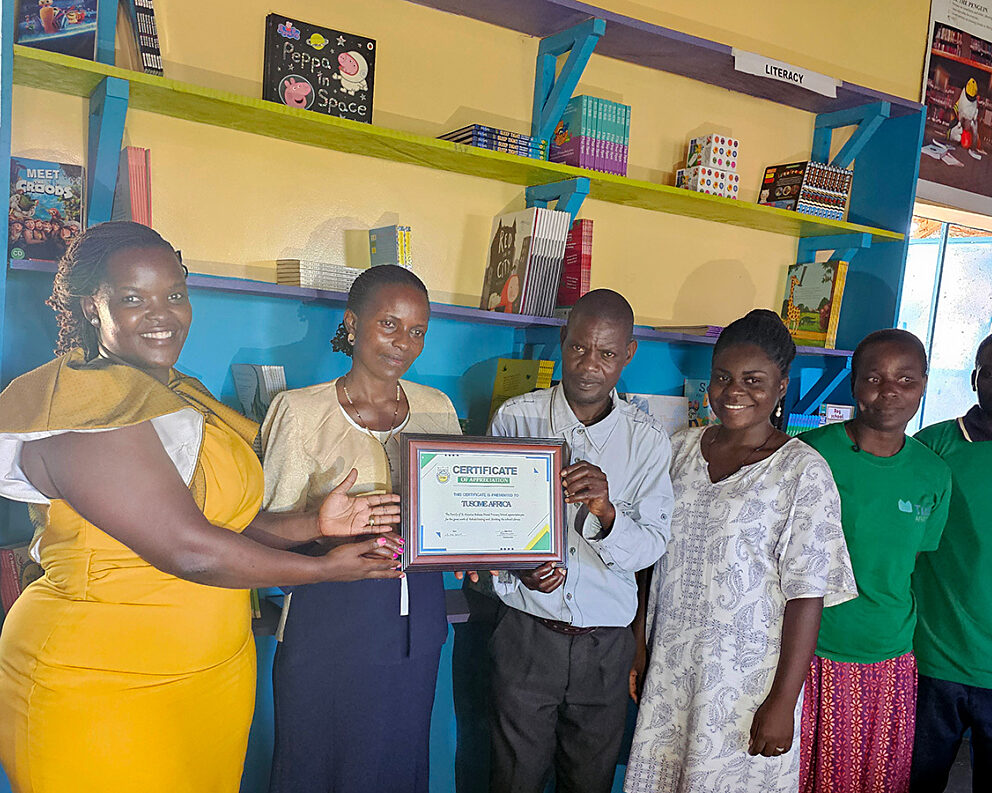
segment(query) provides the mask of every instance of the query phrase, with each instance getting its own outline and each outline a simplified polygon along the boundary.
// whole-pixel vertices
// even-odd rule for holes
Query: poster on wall
[[[928,43],[922,91],[927,110],[917,194],[919,198],[985,214],[992,214],[992,0],[932,0]]]

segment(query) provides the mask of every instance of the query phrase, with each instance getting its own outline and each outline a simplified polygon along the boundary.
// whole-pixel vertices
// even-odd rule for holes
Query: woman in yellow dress
[[[0,495],[34,504],[38,527],[32,550],[46,571],[15,602],[0,633],[0,759],[16,793],[132,791],[167,793],[238,791],[253,706],[256,666],[247,590],[252,587],[400,577],[395,561],[401,542],[393,533],[360,539],[350,536],[384,530],[399,520],[395,496],[348,497],[355,471],[311,511],[276,515],[258,511],[263,493],[262,469],[250,446],[258,427],[211,397],[201,383],[174,370],[192,319],[182,266],[171,246],[152,230],[135,223],[108,223],[94,227],[76,241],[60,264],[50,305],[59,313],[59,358],[16,379],[0,396]],[[324,557],[302,556],[284,549],[320,538],[332,548]]]

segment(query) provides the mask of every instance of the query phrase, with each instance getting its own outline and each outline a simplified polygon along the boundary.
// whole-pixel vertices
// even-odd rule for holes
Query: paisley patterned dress
[[[720,482],[712,483],[700,445],[704,428],[691,428],[674,435],[671,474],[675,496],[671,538],[666,553],[655,565],[647,614],[648,667],[624,788],[629,793],[794,793],[798,788],[801,697],[796,707],[793,750],[778,757],[749,757],[747,747],[753,715],[769,692],[779,658],[785,605],[791,599],[822,596],[826,607],[854,598],[857,592],[842,528],[839,496],[828,467],[821,456],[801,441],[791,440],[765,460],[744,467]]]

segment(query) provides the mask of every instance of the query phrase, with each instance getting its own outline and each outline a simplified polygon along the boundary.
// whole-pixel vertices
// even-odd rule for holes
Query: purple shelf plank
[[[919,103],[844,81],[838,86],[836,98],[825,97],[787,83],[735,72],[731,47],[612,12],[575,0],[410,0],[418,4],[468,17],[542,38],[573,26],[593,16],[607,21],[606,32],[597,45],[594,53],[647,67],[677,74],[730,90],[817,113],[834,111],[879,101],[891,102],[893,116],[919,113],[922,107]]]
[[[285,285],[253,280],[200,274],[188,275],[187,283],[190,287],[215,291],[300,300],[315,300],[341,305],[346,303],[347,293]],[[432,315],[456,320],[524,328],[555,328],[564,326],[564,321],[558,318],[502,313],[461,306],[431,302]],[[634,336],[636,340],[711,345],[716,343],[716,338],[661,331],[645,326],[635,326]],[[55,262],[25,259],[19,260],[11,259],[9,263],[12,270],[54,273],[57,266]],[[802,355],[849,357],[853,353],[845,350],[835,350],[812,347],[797,347],[797,354]]]

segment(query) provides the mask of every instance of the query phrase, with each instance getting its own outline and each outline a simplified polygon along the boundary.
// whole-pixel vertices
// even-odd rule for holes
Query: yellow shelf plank
[[[36,49],[14,45],[14,80],[17,84],[87,98],[104,77],[115,76],[130,82],[130,108],[333,150],[527,186],[582,176],[590,178],[590,198],[607,202],[795,237],[870,232],[876,242],[905,239],[902,233],[845,222],[822,219],[786,210],[697,193],[668,186],[434,139],[251,98]]]

